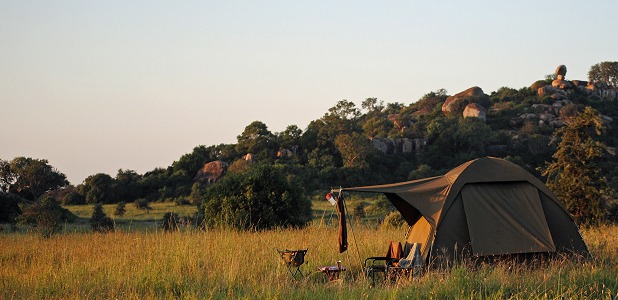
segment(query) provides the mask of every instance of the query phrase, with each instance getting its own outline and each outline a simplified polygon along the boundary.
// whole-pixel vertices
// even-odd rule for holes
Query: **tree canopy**
[[[594,82],[603,83],[609,86],[609,87],[618,88],[618,62],[614,61],[606,61],[604,62],[598,63],[592,66],[589,71],[588,74],[589,81]]]
[[[242,229],[266,229],[278,226],[304,226],[311,218],[311,205],[298,181],[286,179],[281,170],[275,166],[261,164],[253,167],[245,173],[237,173],[229,174],[208,190],[203,199],[204,215],[208,224],[212,226],[230,226]]]
[[[69,185],[65,175],[57,170],[49,164],[47,160],[43,159],[36,159],[24,157],[16,157],[9,163],[5,161],[0,161],[0,185],[2,189],[18,195],[28,200],[35,200],[45,193]]]
[[[555,132],[554,137],[560,140],[556,151],[552,157],[552,160],[543,171],[543,175],[547,176],[547,185],[565,205],[568,210],[574,217],[576,222],[580,224],[589,224],[601,221],[607,216],[607,204],[610,194],[610,189],[606,180],[601,174],[601,167],[602,159],[608,152],[607,146],[599,140],[605,127],[601,115],[590,107],[586,107],[583,111],[570,120],[569,124]]]

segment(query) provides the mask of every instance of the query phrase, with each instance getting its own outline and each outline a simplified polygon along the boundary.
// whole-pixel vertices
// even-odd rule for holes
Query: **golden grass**
[[[133,203],[127,203],[125,207],[127,212],[121,217],[113,215],[117,205],[115,204],[107,204],[103,205],[104,212],[111,218],[115,219],[117,223],[126,223],[132,221],[156,221],[161,219],[165,213],[169,212],[176,213],[180,215],[193,215],[196,211],[196,206],[192,205],[185,205],[179,206],[172,202],[154,202],[150,204],[151,210],[146,211],[146,210],[137,209]],[[74,214],[80,218],[84,219],[88,219],[91,217],[93,210],[93,204],[87,205],[69,205],[64,207],[68,209]]]
[[[0,233],[0,299],[136,299],[153,298],[208,299],[212,298],[281,299],[297,298],[308,299],[406,298],[427,299],[467,298],[512,299],[610,299],[618,294],[618,225],[584,230],[583,235],[594,257],[591,261],[577,263],[565,260],[553,262],[544,267],[532,268],[505,263],[494,266],[486,266],[473,270],[460,266],[444,271],[431,270],[418,279],[410,280],[405,279],[372,288],[361,275],[360,260],[366,257],[384,254],[388,240],[401,240],[405,230],[355,226],[350,234],[350,249],[341,256],[336,252],[337,228],[320,223],[301,229],[284,229],[256,232],[241,232],[221,229],[204,231],[191,230],[170,232],[156,231],[119,231],[107,234],[79,233],[67,233],[44,239],[32,234]],[[300,283],[293,283],[276,252],[276,248],[309,249],[303,271],[309,274],[308,279]],[[333,264],[340,259],[348,268],[341,282],[327,284],[324,275],[316,271],[318,265]]]

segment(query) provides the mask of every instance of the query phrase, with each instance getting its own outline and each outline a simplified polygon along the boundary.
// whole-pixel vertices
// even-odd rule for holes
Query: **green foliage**
[[[115,183],[113,178],[109,175],[104,173],[98,173],[90,176],[85,179],[83,184],[81,184],[78,188],[81,194],[85,195],[86,203],[92,204],[93,203],[115,203],[118,198],[118,194],[114,192],[114,187]]]
[[[14,174],[11,170],[10,162],[6,161],[7,160],[0,159],[0,192],[9,192],[10,187],[13,182],[14,182],[16,178],[15,179],[16,174]]]
[[[592,65],[589,71],[588,74],[589,81],[601,83],[606,84],[609,88],[614,88],[618,87],[618,62],[614,61],[612,62],[607,61]]]
[[[65,205],[79,205],[86,204],[86,200],[84,196],[78,192],[76,191],[69,191],[62,199],[62,203]]]
[[[393,123],[389,121],[385,115],[379,115],[370,118],[365,121],[362,126],[365,136],[372,137],[388,137],[390,131],[394,128]]]
[[[358,133],[353,133],[349,134],[339,134],[335,140],[335,145],[342,157],[343,161],[343,166],[347,168],[356,168],[360,169],[367,168],[368,166],[367,158],[374,149],[371,145],[369,139]]]
[[[471,159],[480,157],[484,155],[485,149],[494,139],[494,135],[491,128],[480,120],[473,118],[463,118],[443,117],[432,120],[427,126],[427,131],[426,135],[428,142],[428,148],[423,154],[422,160],[427,164],[442,169],[446,169],[451,168]]]
[[[114,230],[114,224],[111,218],[108,217],[103,210],[103,207],[101,203],[95,203],[93,207],[93,211],[92,215],[90,219],[90,224],[93,232],[97,232],[104,233]]]
[[[377,98],[366,98],[361,104],[362,108],[367,110],[369,113],[382,111],[384,109],[384,105],[383,101],[379,101],[379,103]]]
[[[416,102],[410,105],[410,109],[413,111],[417,111],[427,113],[431,113],[437,106],[441,106],[445,101],[447,97],[446,90],[443,89],[436,91],[425,94],[423,97]]]
[[[114,215],[117,216],[122,217],[126,212],[126,202],[122,201],[117,204],[116,207],[114,211]]]
[[[398,211],[394,211],[392,212],[391,212],[385,217],[383,222],[382,225],[383,226],[387,228],[399,228],[405,225],[406,223],[405,219],[402,216]]]
[[[148,211],[152,209],[150,206],[150,203],[147,199],[141,198],[136,200],[133,203],[136,208],[141,210]]]
[[[119,169],[117,174],[112,184],[113,192],[118,196],[114,199],[127,202],[131,202],[138,198],[142,196],[142,190],[141,181],[143,177],[133,170],[127,170]]]
[[[295,125],[290,125],[282,132],[277,134],[277,140],[280,146],[284,148],[291,148],[300,145],[300,140],[302,136],[302,130]]]
[[[356,204],[353,209],[353,213],[356,218],[360,219],[364,217],[365,217],[365,208],[370,204],[364,201],[361,201],[357,203]]]
[[[241,153],[250,153],[259,155],[265,152],[268,153],[276,148],[275,141],[275,136],[270,132],[265,124],[259,121],[254,121],[246,127],[241,135],[237,136],[237,141],[236,150]]]
[[[422,164],[415,170],[411,171],[408,175],[408,179],[410,180],[414,180],[431,177],[440,175],[438,171],[433,170],[429,165],[423,164]]]
[[[299,182],[286,180],[280,169],[269,165],[258,165],[253,167],[246,173],[229,174],[213,186],[207,190],[204,199],[204,212],[207,223],[212,226],[229,226],[240,229],[266,229],[278,226],[305,226],[311,217],[310,203],[306,197]]]
[[[174,230],[178,229],[180,219],[178,214],[172,212],[169,212],[165,213],[161,221],[161,226],[160,224],[161,229],[168,231]]]
[[[583,112],[571,119],[568,125],[556,131],[554,137],[560,139],[557,149],[550,162],[543,171],[543,175],[547,177],[547,185],[563,203],[578,224],[588,224],[601,222],[605,219],[608,213],[606,201],[612,193],[606,180],[601,174],[602,157],[607,153],[607,146],[598,140],[604,131],[604,126],[601,116],[590,107],[586,107]]]
[[[17,223],[17,218],[22,212],[19,206],[19,204],[25,200],[17,195],[4,192],[0,192],[0,223],[4,223],[15,224]]]
[[[74,222],[76,216],[66,209],[62,208],[52,197],[44,197],[39,200],[23,207],[22,212],[18,219],[20,223],[34,225],[43,237],[48,237],[60,231],[64,222]]]
[[[4,191],[8,185],[8,192],[17,194],[26,199],[31,201],[36,199],[47,192],[56,190],[67,185],[66,176],[47,163],[49,162],[44,159],[37,159],[22,157],[16,157],[9,163],[0,160],[0,185]]]

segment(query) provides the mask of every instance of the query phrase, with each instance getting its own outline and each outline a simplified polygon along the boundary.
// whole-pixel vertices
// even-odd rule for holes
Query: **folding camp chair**
[[[287,250],[289,249],[281,250],[277,250],[280,256],[287,268],[290,274],[295,281],[301,279],[305,276],[300,269],[301,265],[305,263],[305,256],[308,249],[298,250]]]
[[[410,274],[414,275],[413,271],[418,267],[422,266],[422,258],[420,254],[420,243],[409,244],[407,241],[403,251],[400,242],[391,242],[386,256],[380,257],[370,257],[365,260],[364,265],[365,274],[370,281],[372,285],[375,284],[377,278],[383,278],[386,282],[387,278],[392,280],[403,274],[410,275]]]
[[[420,243],[415,243],[411,245],[409,244],[406,245],[408,249],[406,249],[407,253],[405,258],[400,259],[391,265],[387,266],[386,275],[387,278],[394,279],[402,275],[412,276],[416,276],[415,272],[420,270],[419,269],[422,265],[422,257],[420,251]]]
[[[378,273],[382,273],[381,277],[387,278],[387,273],[388,267],[393,265],[397,261],[401,258],[403,252],[401,247],[401,243],[392,241],[389,243],[389,247],[386,256],[382,256],[370,257],[364,260],[364,268],[367,278],[370,279],[372,284],[375,283],[376,277]]]

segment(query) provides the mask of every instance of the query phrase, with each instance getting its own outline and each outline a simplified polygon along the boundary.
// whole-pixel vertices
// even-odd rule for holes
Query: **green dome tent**
[[[576,226],[568,213],[556,197],[541,181],[519,166],[504,159],[486,157],[467,162],[441,176],[400,183],[360,187],[343,188],[342,191],[353,192],[370,192],[383,193],[396,208],[411,227],[406,240],[408,244],[420,243],[422,257],[427,263],[433,259],[473,256],[478,257],[502,255],[537,253],[570,253],[589,256],[589,252]]]

